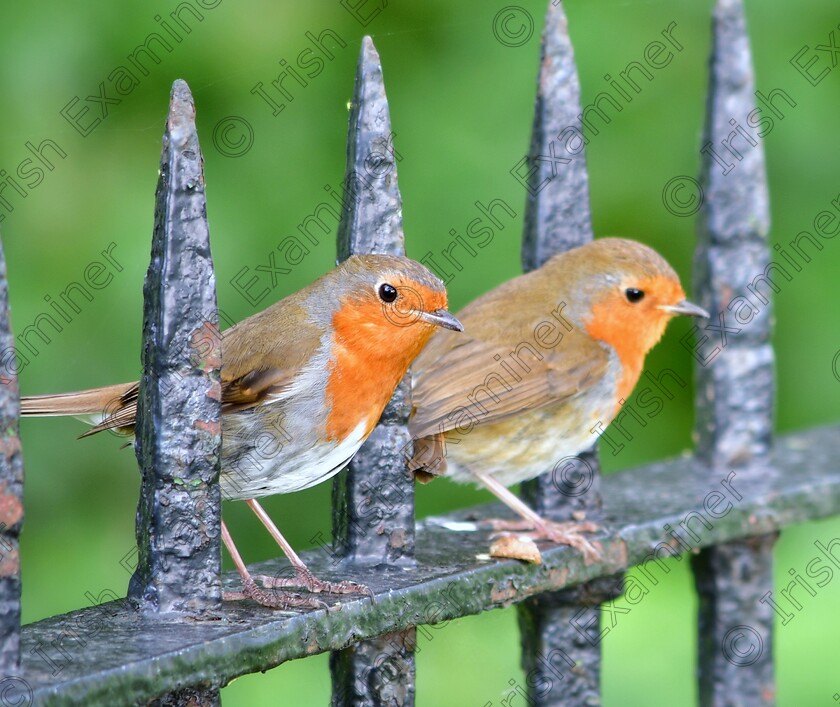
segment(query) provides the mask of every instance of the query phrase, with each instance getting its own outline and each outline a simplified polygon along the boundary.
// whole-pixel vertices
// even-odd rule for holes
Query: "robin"
[[[540,476],[561,459],[590,448],[597,423],[606,425],[614,418],[638,381],[647,352],[659,341],[670,319],[676,315],[709,316],[703,309],[687,301],[676,272],[656,251],[636,241],[606,237],[554,256],[540,268],[510,280],[472,302],[457,314],[468,334],[457,337],[438,331],[412,366],[413,412],[408,426],[415,446],[409,467],[421,482],[442,474],[455,481],[476,483],[488,489],[524,520],[520,521],[489,521],[496,530],[532,530],[531,539],[546,539],[580,548],[589,562],[599,554],[580,532],[598,529],[591,523],[556,523],[539,516],[506,487]]]
[[[225,499],[245,500],[282,549],[297,572],[294,578],[255,577],[267,588],[304,587],[311,592],[346,593],[368,592],[367,587],[351,582],[326,582],[315,577],[281,534],[256,499],[305,489],[329,479],[346,466],[373,429],[408,367],[438,327],[462,332],[461,323],[446,310],[447,296],[443,283],[422,265],[405,257],[384,255],[352,256],[315,282],[234,326],[222,333],[222,441],[220,486]],[[22,398],[22,415],[80,415],[95,426],[83,436],[109,429],[132,435],[136,417],[138,386],[135,382],[79,392]],[[223,540],[244,583],[244,591],[225,594],[226,599],[249,597],[265,605],[280,608],[323,606],[319,601],[290,591],[276,596],[262,590],[247,570],[224,522],[221,523]]]

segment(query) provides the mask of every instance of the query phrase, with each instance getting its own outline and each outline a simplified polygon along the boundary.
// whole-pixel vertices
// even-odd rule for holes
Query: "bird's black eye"
[[[636,288],[627,288],[625,293],[627,300],[631,303],[637,303],[643,299],[645,295],[644,291],[640,290]]]
[[[381,300],[386,303],[392,303],[397,299],[398,293],[396,288],[388,283],[384,283],[378,288],[378,293]]]

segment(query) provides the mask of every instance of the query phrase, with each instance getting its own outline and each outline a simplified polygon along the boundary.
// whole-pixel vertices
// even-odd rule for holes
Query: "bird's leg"
[[[480,521],[495,530],[522,531],[532,531],[527,534],[534,539],[548,539],[554,542],[568,545],[582,552],[587,563],[600,559],[601,555],[598,543],[592,543],[581,535],[582,532],[594,532],[600,528],[592,522],[557,522],[546,519],[538,514],[500,482],[488,474],[473,471],[474,477],[501,501],[524,519],[524,521],[512,521],[497,519]]]
[[[324,603],[312,598],[289,592],[279,595],[273,595],[266,592],[255,583],[240,555],[223,520],[221,526],[222,539],[231,556],[237,570],[243,580],[244,588],[242,592],[223,592],[223,600],[251,599],[266,607],[280,609],[297,609],[301,608],[312,609],[327,608]]]
[[[255,499],[251,499],[246,502],[281,548],[294,568],[296,577],[292,578],[283,578],[260,575],[256,577],[268,588],[303,587],[314,593],[347,594],[366,594],[373,597],[373,593],[367,586],[350,581],[332,582],[317,579],[284,537],[263,508]]]

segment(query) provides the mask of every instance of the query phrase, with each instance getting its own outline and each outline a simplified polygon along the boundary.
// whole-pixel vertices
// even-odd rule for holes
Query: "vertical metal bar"
[[[333,533],[337,552],[346,562],[374,564],[414,564],[414,485],[404,461],[404,450],[410,442],[407,426],[411,406],[409,376],[405,377],[383,414],[380,423],[333,486]],[[404,254],[400,191],[397,183],[396,162],[401,158],[394,148],[380,59],[370,37],[363,38],[349,120],[347,165],[344,186],[344,207],[338,230],[338,258],[364,253]],[[414,705],[415,665],[414,658],[415,630],[368,640],[331,654],[330,663],[333,687],[332,705]]]
[[[527,192],[522,251],[523,268],[528,271],[538,268],[555,254],[584,244],[593,239],[582,125],[580,118],[581,108],[580,86],[567,20],[562,3],[549,1],[542,38],[533,129],[528,163],[530,168]]]
[[[770,604],[761,604],[761,598],[772,585],[772,552],[779,533],[772,533],[705,549],[691,559],[699,598],[698,615],[698,673],[700,704],[704,706],[775,705],[775,684],[771,651],[773,614]]]
[[[173,612],[194,616],[221,604],[220,493],[218,482],[221,444],[220,401],[221,340],[219,335],[215,285],[206,213],[203,161],[196,130],[194,102],[186,82],[178,80],[173,85],[164,136],[157,192],[151,259],[144,286],[143,373],[139,390],[136,451],[142,477],[137,519],[138,564],[129,586],[129,595],[143,611],[164,613]],[[218,690],[195,688],[163,697],[159,704],[219,704]]]
[[[556,253],[584,244],[593,239],[582,128],[580,87],[566,16],[561,2],[550,1],[548,7],[542,39],[534,122],[528,163],[529,170],[522,252],[523,267],[527,270],[538,268]],[[583,607],[594,606],[614,597],[619,583],[613,578],[609,581],[594,582],[569,591],[534,597],[519,605],[519,620],[522,637],[522,663],[525,673],[539,678],[528,682],[529,704],[540,706],[589,704],[600,700],[600,674],[601,654],[599,642],[583,638],[572,623]],[[523,484],[523,498],[539,513],[558,520],[570,520],[573,512],[585,512],[588,518],[597,520],[601,507],[599,463],[595,449],[579,454],[582,472],[592,476],[592,486],[581,496],[573,488],[564,494],[564,489],[553,483],[551,473]],[[559,681],[546,670],[546,655],[564,655],[577,666]]]
[[[23,497],[23,463],[19,431],[19,392],[18,381],[13,365],[8,365],[5,372],[0,376],[0,676],[10,676],[18,674],[20,670],[21,590],[19,538],[24,516]],[[5,258],[0,244],[0,348],[5,352],[14,352],[14,339],[12,333],[8,299],[8,287]]]
[[[710,64],[710,81],[702,166],[702,185],[706,199],[701,207],[695,263],[695,284],[701,304],[713,314],[711,324],[741,328],[741,333],[727,332],[725,338],[696,350],[698,386],[697,407],[698,456],[700,473],[719,475],[735,467],[759,469],[765,465],[772,434],[774,353],[769,342],[771,314],[770,291],[746,299],[735,315],[729,305],[738,297],[749,297],[748,285],[759,275],[764,275],[770,262],[767,241],[769,214],[764,155],[760,140],[744,138],[733,131],[756,107],[753,65],[742,0],[717,0],[713,18],[713,46]],[[772,606],[761,601],[772,588],[772,560],[774,534],[705,549],[692,561],[699,595],[699,671],[701,705],[773,704],[775,699],[771,642]],[[738,159],[723,146],[730,143],[736,135]],[[749,310],[749,321],[740,318]]]

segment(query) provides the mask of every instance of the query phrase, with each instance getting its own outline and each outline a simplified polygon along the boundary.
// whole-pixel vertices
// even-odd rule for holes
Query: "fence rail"
[[[444,527],[443,522],[505,515],[504,509],[493,504],[418,523],[415,566],[389,570],[352,565],[337,568],[334,557],[322,549],[301,555],[319,577],[365,581],[375,593],[375,603],[366,598],[342,598],[341,607],[290,615],[250,604],[228,605],[215,620],[189,623],[137,614],[126,599],[39,621],[23,628],[23,670],[43,704],[115,704],[114,699],[139,700],[193,684],[223,685],[238,675],[269,669],[286,661],[345,647],[354,642],[509,605],[536,595],[575,586],[644,562],[655,602],[655,586],[667,572],[651,555],[662,558],[747,537],[764,535],[796,523],[834,515],[840,502],[840,427],[827,427],[778,438],[768,464],[738,472],[728,481],[732,494],[726,492],[727,475],[702,477],[694,459],[680,458],[613,474],[603,479],[605,531],[598,536],[605,548],[602,562],[586,566],[579,555],[563,545],[543,550],[543,565],[475,559],[489,546],[486,532],[455,532]],[[580,610],[573,632],[587,645],[599,643],[594,618]],[[283,559],[255,565],[258,570],[272,575],[289,567]],[[235,573],[226,573],[223,582],[232,589],[241,582]],[[376,668],[386,674],[393,668],[381,663]],[[565,644],[563,651],[575,660],[574,650]],[[64,667],[56,678],[51,664]],[[33,650],[39,644],[49,660]],[[59,639],[68,630],[78,637]],[[52,648],[57,643],[71,656]],[[564,684],[574,677],[569,669]]]
[[[637,564],[646,597],[671,570],[665,558],[690,559],[699,594],[699,678],[701,704],[773,704],[772,609],[763,600],[772,585],[772,546],[780,528],[835,514],[840,504],[840,427],[824,427],[771,440],[773,391],[769,301],[752,326],[712,362],[698,364],[698,454],[601,477],[594,451],[584,454],[591,476],[588,493],[578,496],[549,474],[526,486],[525,495],[540,511],[560,520],[583,512],[600,523],[604,557],[589,566],[568,546],[547,548],[541,566],[481,557],[490,539],[470,522],[507,513],[487,505],[414,524],[413,484],[403,464],[411,386],[404,380],[374,433],[334,486],[334,546],[303,553],[306,562],[320,578],[363,582],[376,598],[345,597],[325,610],[281,612],[246,602],[220,604],[220,590],[239,587],[238,574],[219,575],[219,339],[210,335],[218,321],[203,190],[203,170],[190,92],[183,82],[175,82],[165,134],[150,268],[145,288],[144,375],[140,396],[138,456],[144,477],[138,514],[139,566],[127,598],[20,627],[20,582],[17,540],[23,513],[16,379],[0,387],[0,542],[6,550],[0,558],[0,659],[5,676],[21,676],[30,703],[104,705],[123,703],[217,705],[220,688],[237,676],[271,668],[289,660],[332,650],[333,705],[414,704],[415,640],[427,625],[519,602],[523,657],[531,705],[590,704],[599,700],[601,641],[614,619],[613,598],[632,589],[622,572]],[[531,168],[522,252],[526,270],[592,237],[583,142],[560,135],[582,130],[579,87],[564,7],[553,0],[546,16],[529,164]],[[769,264],[766,177],[760,144],[733,175],[721,174],[710,158],[702,166],[703,193],[695,277],[700,303],[715,314]],[[404,251],[395,151],[380,61],[370,38],[365,38],[360,55],[350,122],[345,193],[372,185],[372,198],[348,202],[339,223],[338,254]],[[747,114],[754,104],[751,56],[741,0],[716,0],[706,142],[728,138],[730,113]],[[753,662],[733,662],[723,646],[733,627],[748,624],[759,638]],[[5,273],[0,253],[0,342],[10,339]],[[287,572],[288,563],[280,558],[254,568],[268,575]],[[361,530],[361,506],[377,510],[375,526]]]

